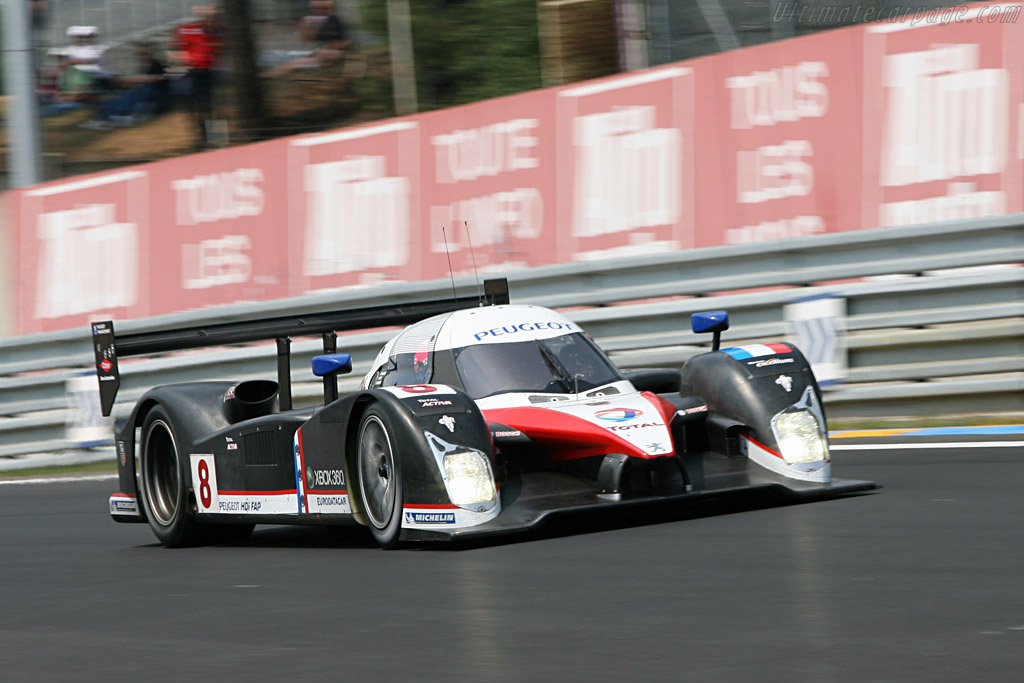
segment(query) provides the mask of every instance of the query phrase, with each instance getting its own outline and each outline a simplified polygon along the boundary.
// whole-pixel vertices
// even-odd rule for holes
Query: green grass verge
[[[0,479],[19,478],[44,475],[83,474],[117,474],[117,466],[114,460],[79,465],[44,467],[0,471]]]

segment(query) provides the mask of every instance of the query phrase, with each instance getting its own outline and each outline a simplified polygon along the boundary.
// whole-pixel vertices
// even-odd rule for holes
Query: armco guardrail
[[[607,349],[621,367],[677,366],[705,348],[708,340],[689,332],[689,313],[721,307],[731,311],[733,327],[724,337],[729,344],[782,339],[784,332],[782,308],[793,299],[826,292],[847,298],[849,365],[848,381],[826,392],[830,414],[835,417],[1024,411],[1024,266],[1024,214],[971,221],[874,230],[606,261],[566,264],[508,273],[513,301],[563,308]],[[92,357],[87,328],[0,340],[0,457],[64,449],[65,380],[91,366]],[[449,279],[418,283],[397,283],[286,300],[245,304],[117,323],[118,331],[135,332],[176,325],[220,322],[306,310],[324,310],[446,296],[453,290]],[[155,384],[204,378],[239,379],[274,375],[274,345],[259,345],[191,353],[122,363],[122,388],[114,416],[123,416],[141,393]],[[309,371],[309,359],[320,350],[319,340],[296,340],[292,350],[296,402],[314,403],[321,395],[320,385]],[[354,370],[341,389],[353,387],[391,331],[379,330],[340,336],[339,348],[353,353]],[[476,282],[463,278],[455,283],[460,292],[471,291]]]

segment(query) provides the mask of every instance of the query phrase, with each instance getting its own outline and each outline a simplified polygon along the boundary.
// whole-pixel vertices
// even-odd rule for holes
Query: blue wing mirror
[[[351,357],[349,353],[331,353],[322,355],[314,356],[312,360],[312,370],[315,375],[324,379],[324,400],[325,406],[338,398],[337,381],[337,375],[351,372],[352,368]]]
[[[327,377],[333,375],[349,373],[352,370],[351,357],[349,353],[335,353],[315,356],[312,360],[312,368],[313,374],[319,377]]]
[[[729,321],[728,312],[723,310],[714,311],[700,312],[691,315],[691,326],[694,333],[713,333],[713,341],[712,350],[717,351],[720,347],[721,332],[729,329]]]

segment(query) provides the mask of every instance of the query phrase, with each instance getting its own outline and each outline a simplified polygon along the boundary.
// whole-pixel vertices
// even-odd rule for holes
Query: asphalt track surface
[[[159,548],[146,525],[114,524],[105,512],[114,481],[0,486],[0,679],[7,681],[193,680],[572,681],[607,680],[798,681],[1021,681],[1024,673],[1024,438],[1019,447],[845,451],[834,453],[836,476],[874,480],[885,487],[873,494],[795,506],[755,507],[727,502],[694,507],[683,513],[577,520],[559,524],[544,534],[501,544],[381,552],[358,530],[260,527],[245,545],[173,550]]]

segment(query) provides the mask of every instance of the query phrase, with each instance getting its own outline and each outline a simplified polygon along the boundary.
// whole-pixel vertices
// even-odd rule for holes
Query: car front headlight
[[[786,463],[791,464],[815,462],[828,460],[828,446],[818,420],[809,410],[789,410],[776,414],[770,422],[781,454]]]
[[[443,455],[443,465],[448,493],[452,504],[459,506],[476,505],[495,501],[497,496],[489,464],[484,456],[480,452],[465,450],[457,450]]]

